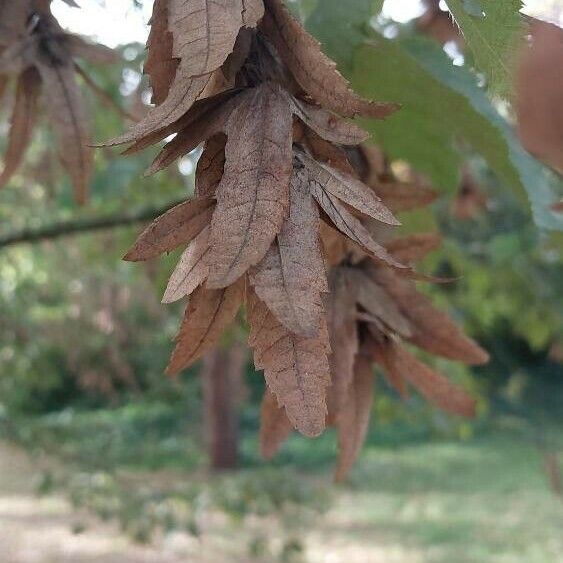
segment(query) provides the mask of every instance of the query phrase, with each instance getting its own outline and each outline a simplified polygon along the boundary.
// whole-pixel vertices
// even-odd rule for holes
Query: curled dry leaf
[[[169,281],[164,295],[162,301],[164,303],[171,303],[190,295],[194,290],[206,280],[209,272],[209,267],[206,260],[206,257],[209,250],[209,240],[210,228],[207,226],[194,238],[182,255]]]
[[[386,251],[384,247],[375,242],[368,231],[360,221],[349,212],[339,200],[325,189],[323,185],[313,180],[310,184],[312,194],[335,226],[352,241],[356,243],[366,251],[371,256],[376,260],[394,268],[405,270],[409,268],[398,262]]]
[[[139,140],[152,133],[161,131],[181,118],[197,100],[202,100],[215,94],[225,87],[220,85],[223,79],[220,69],[232,52],[241,27],[246,26],[252,27],[256,25],[261,12],[261,4],[255,0],[250,1],[222,0],[169,0],[167,10],[163,7],[159,10],[157,19],[153,13],[156,34],[160,33],[165,19],[168,31],[172,34],[171,58],[178,61],[172,82],[167,89],[165,85],[172,75],[171,69],[162,75],[155,75],[159,105],[152,109],[144,119],[135,125],[125,134],[107,143],[109,145],[117,145]],[[155,66],[161,61],[169,65],[169,44],[161,45],[153,39],[148,46],[154,50]],[[154,68],[151,64],[150,71]]]
[[[358,126],[342,119],[335,114],[320,107],[312,105],[292,97],[291,101],[293,113],[320,137],[327,141],[344,145],[357,145],[367,140],[369,134]]]
[[[224,331],[234,320],[242,302],[244,291],[244,280],[243,279],[225,289],[211,290],[201,287],[195,290],[190,299],[180,331],[176,339],[176,346],[167,369],[168,375],[175,375],[199,359],[209,350],[214,347]]]
[[[366,311],[375,317],[386,326],[394,332],[404,337],[411,337],[412,331],[409,321],[403,315],[391,297],[360,268],[344,268],[344,274],[349,280],[350,286],[358,304]]]
[[[15,103],[10,124],[7,150],[4,159],[4,168],[0,176],[0,188],[5,185],[19,167],[31,139],[36,120],[38,99],[41,87],[40,83],[41,79],[35,68],[29,68],[19,76],[17,85]]]
[[[83,98],[75,78],[75,71],[73,63],[69,61],[64,64],[44,64],[40,62],[37,66],[44,88],[51,121],[57,133],[61,147],[61,160],[72,180],[78,203],[85,203],[88,195],[88,190],[93,164],[93,154],[89,142],[90,136],[88,119],[83,104]]]
[[[158,256],[166,252],[170,252],[182,244],[187,244],[203,230],[209,222],[213,209],[213,201],[209,198],[200,198],[187,201],[176,206],[158,218],[149,225],[138,238],[135,244],[123,258],[127,261],[144,261]]]
[[[297,334],[310,337],[317,335],[324,314],[320,292],[328,292],[328,287],[324,263],[318,239],[319,219],[318,210],[310,195],[307,176],[302,170],[295,170],[291,183],[289,216],[277,237],[275,242],[259,265],[253,269],[250,279],[256,293],[275,315],[288,329]]]
[[[152,100],[157,106],[165,101],[175,77],[179,60],[173,56],[173,36],[168,27],[169,7],[169,0],[155,0],[151,19],[149,23],[151,28],[147,43],[147,50],[148,54],[144,68],[144,72],[149,76],[152,89]]]
[[[396,226],[401,224],[378,197],[361,182],[355,178],[330,167],[326,164],[320,163],[303,153],[299,158],[305,165],[312,181],[322,185],[324,190],[362,213],[371,217],[383,223]]]
[[[422,260],[430,253],[436,250],[441,246],[443,238],[439,233],[420,233],[400,238],[393,239],[385,243],[386,248],[399,262],[406,263],[416,262]]]
[[[380,182],[370,185],[376,195],[380,197],[393,212],[411,211],[431,204],[438,197],[435,191],[425,186],[417,184],[391,181],[392,182]]]
[[[381,268],[373,268],[370,273],[375,281],[382,286],[389,295],[395,300],[404,316],[410,321],[412,332],[409,341],[429,352],[446,358],[463,362],[469,365],[479,365],[487,362],[489,358],[487,353],[474,341],[466,336],[456,324],[445,314],[434,307],[429,299],[417,291],[413,282],[400,278],[394,274]]]
[[[368,431],[374,395],[374,375],[371,360],[361,352],[356,358],[352,383],[349,387],[341,413],[337,423],[339,454],[335,477],[337,481],[343,481],[355,463],[359,455]]]
[[[255,367],[263,370],[268,387],[277,398],[279,404],[284,407],[288,418],[293,426],[304,435],[312,437],[317,436],[324,430],[327,410],[326,405],[326,389],[330,382],[330,370],[328,361],[329,345],[326,326],[321,328],[319,335],[312,338],[299,336],[287,330],[275,317],[264,303],[251,291],[247,301],[247,313],[251,331],[248,342],[254,349]]]
[[[310,96],[327,109],[345,117],[354,117],[358,115],[375,118],[384,118],[400,108],[397,104],[370,102],[359,97],[351,90],[347,82],[337,70],[335,63],[323,53],[320,45],[291,14],[282,0],[266,0],[267,13],[263,22],[263,29],[276,48],[283,61],[299,84]]]
[[[332,352],[330,359],[332,382],[329,392],[329,411],[331,418],[337,418],[344,407],[344,403],[348,394],[348,390],[353,381],[354,365],[359,348],[359,337],[356,319],[356,301],[353,289],[349,284],[349,279],[345,274],[344,268],[338,267],[332,269],[330,276],[330,293],[327,300],[327,314],[331,348]]]
[[[267,460],[272,459],[278,452],[282,445],[293,431],[293,427],[287,416],[284,408],[279,406],[276,397],[266,388],[262,401],[260,415],[260,451],[263,458]]]
[[[225,151],[226,158],[223,177],[217,188],[217,205],[213,217],[211,229],[210,274],[207,286],[211,288],[225,287],[239,278],[249,268],[262,260],[281,228],[289,208],[289,185],[292,173],[291,111],[286,98],[281,95],[277,85],[266,83],[255,89],[233,112],[226,126],[227,140]]]
[[[469,417],[475,416],[476,401],[459,387],[453,384],[444,376],[420,361],[403,348],[395,344],[389,344],[382,347],[379,357],[384,369],[396,379],[404,379],[414,386],[424,397],[443,410],[462,416]]]

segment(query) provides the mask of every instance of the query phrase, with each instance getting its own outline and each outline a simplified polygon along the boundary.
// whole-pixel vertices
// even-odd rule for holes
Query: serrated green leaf
[[[514,58],[519,45],[524,38],[525,27],[520,12],[524,2],[520,0],[479,0],[480,6],[476,6],[474,0],[470,3],[466,0],[446,0],[449,9],[462,32],[468,47],[472,52],[477,69],[484,73],[491,91],[502,96],[510,97],[513,81]],[[474,17],[478,11],[482,17]]]
[[[472,16],[480,18],[485,16],[485,13],[481,4],[480,0],[462,0],[463,7],[468,14]]]
[[[405,41],[392,41],[375,34],[369,43],[358,50],[352,81],[355,88],[365,97],[382,100],[396,101],[403,104],[403,109],[385,121],[368,123],[368,127],[376,139],[392,157],[405,159],[418,169],[429,174],[438,187],[456,188],[460,157],[454,149],[454,142],[461,141],[468,143],[472,149],[484,157],[491,168],[506,185],[523,190],[528,194],[536,223],[546,229],[563,230],[563,218],[549,209],[550,202],[557,201],[556,191],[562,186],[553,174],[525,151],[506,122],[498,113],[475,81],[475,77],[465,69],[453,66],[443,51],[432,42],[423,38],[415,38]]]

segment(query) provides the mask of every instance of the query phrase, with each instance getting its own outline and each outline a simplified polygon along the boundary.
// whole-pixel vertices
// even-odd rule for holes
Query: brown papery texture
[[[141,123],[108,144],[131,143],[128,153],[165,141],[149,172],[157,172],[203,144],[195,175],[195,196],[154,221],[144,232],[126,258],[141,261],[181,246],[184,250],[165,290],[165,303],[188,297],[188,306],[169,369],[170,374],[187,367],[218,343],[222,333],[235,319],[243,299],[255,367],[264,372],[266,388],[262,405],[261,449],[264,457],[273,457],[293,428],[310,437],[318,436],[328,424],[338,428],[340,454],[336,477],[343,479],[358,456],[369,426],[375,365],[389,359],[380,352],[398,349],[399,369],[387,370],[387,380],[406,396],[409,383],[443,409],[469,414],[460,390],[430,368],[404,355],[402,346],[407,342],[438,353],[451,350],[456,359],[478,364],[486,354],[418,293],[412,278],[425,278],[414,271],[414,263],[439,246],[439,235],[432,233],[399,237],[394,232],[400,223],[393,213],[429,205],[436,195],[415,172],[407,179],[395,177],[390,162],[378,148],[364,144],[369,135],[350,119],[357,115],[383,119],[398,107],[357,97],[321,48],[280,0],[217,0],[158,0],[154,9],[147,70],[154,85],[156,105]],[[418,372],[406,376],[405,364]]]

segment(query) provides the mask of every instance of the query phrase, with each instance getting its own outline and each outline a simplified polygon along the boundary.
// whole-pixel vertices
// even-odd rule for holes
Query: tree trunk
[[[238,409],[246,357],[244,347],[234,343],[231,347],[218,349],[208,354],[204,361],[202,373],[203,385],[204,419],[206,439],[211,468],[215,470],[225,470],[237,468],[239,439],[238,426]]]

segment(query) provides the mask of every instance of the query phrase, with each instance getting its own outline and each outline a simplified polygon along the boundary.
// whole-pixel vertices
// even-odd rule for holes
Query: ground
[[[311,563],[484,563],[563,563],[563,501],[549,489],[540,454],[534,446],[511,435],[497,434],[462,443],[451,442],[410,445],[395,449],[370,447],[346,487],[338,488],[333,506],[305,536],[307,561]],[[35,484],[41,464],[11,444],[1,443],[0,448],[0,550],[2,563],[78,563],[87,562],[108,563],[172,563],[189,561],[198,563],[247,562],[252,560],[241,546],[243,534],[232,534],[221,519],[211,523],[200,541],[178,533],[157,540],[151,548],[134,544],[111,525],[73,509],[63,497],[52,495],[37,498]]]

